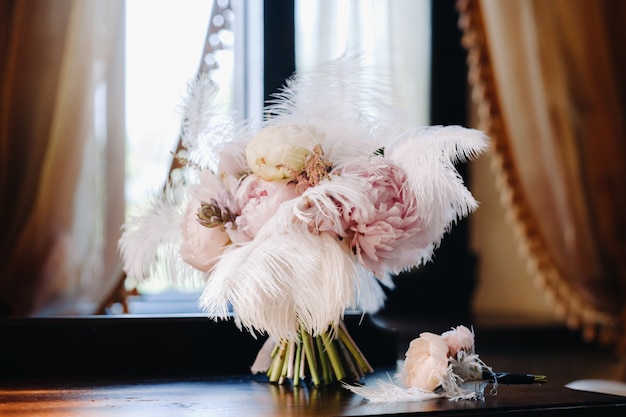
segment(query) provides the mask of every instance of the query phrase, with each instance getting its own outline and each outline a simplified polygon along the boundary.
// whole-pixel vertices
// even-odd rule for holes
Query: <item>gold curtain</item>
[[[123,47],[123,0],[104,1],[92,0],[5,0],[0,3],[0,199],[0,315],[21,316],[51,313],[90,312],[117,273],[116,241],[123,218],[123,104]]]
[[[553,298],[555,306],[571,326],[582,329],[586,338],[615,343],[625,355],[626,285],[626,2],[574,0],[459,0],[458,5],[470,69],[469,75],[482,129],[492,135],[497,175],[505,205],[511,212],[532,268]]]

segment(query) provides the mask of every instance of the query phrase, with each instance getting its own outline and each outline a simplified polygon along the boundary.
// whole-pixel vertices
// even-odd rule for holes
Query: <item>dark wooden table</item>
[[[491,386],[487,387],[485,401],[460,401],[436,400],[387,404],[374,404],[342,388],[301,389],[272,385],[246,373],[263,341],[238,330],[231,321],[213,322],[204,317],[115,317],[100,316],[66,319],[3,319],[0,324],[0,416],[61,416],[66,417],[131,416],[136,417],[183,416],[364,416],[387,415],[488,416],[626,416],[626,398],[572,390],[557,385],[499,386],[496,395],[489,395]],[[354,339],[378,372],[367,377],[364,383],[368,385],[395,372],[398,354],[395,333],[379,326],[359,314],[352,314],[344,319]]]
[[[495,396],[490,394],[491,384],[487,387],[485,401],[464,400],[455,402],[443,399],[385,404],[372,403],[342,388],[296,388],[273,385],[249,375],[178,378],[141,380],[109,378],[105,380],[71,379],[66,378],[5,380],[0,382],[0,416],[134,416],[242,416],[246,417],[267,416],[349,416],[402,415],[481,416],[518,416],[522,415],[543,416],[626,416],[626,397],[621,397],[575,390],[549,385],[499,385]],[[387,369],[367,377],[364,382],[371,384],[378,378],[384,378],[395,369]]]

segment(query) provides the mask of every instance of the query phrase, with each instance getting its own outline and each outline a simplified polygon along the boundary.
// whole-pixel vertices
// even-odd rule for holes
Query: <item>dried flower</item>
[[[299,195],[307,189],[319,185],[323,180],[327,179],[332,168],[332,164],[323,158],[324,154],[323,148],[319,144],[314,146],[313,153],[312,153],[305,156],[303,171],[297,175],[296,180],[297,180],[296,191]]]
[[[197,221],[203,226],[210,228],[222,226],[223,230],[225,225],[234,221],[235,217],[228,207],[221,207],[215,198],[208,202],[201,202],[200,206],[197,211]]]

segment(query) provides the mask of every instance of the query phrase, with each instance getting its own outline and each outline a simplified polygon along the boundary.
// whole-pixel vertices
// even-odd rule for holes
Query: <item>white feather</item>
[[[174,183],[168,183],[162,190],[151,197],[139,214],[129,219],[123,226],[123,233],[118,243],[123,262],[123,269],[128,276],[140,281],[151,280],[157,280],[165,282],[175,282],[192,285],[203,281],[203,274],[182,261],[178,252],[182,239],[182,223],[183,215],[187,201],[188,191],[186,184],[182,181]]]
[[[359,207],[370,203],[366,192],[368,183],[361,177],[347,173],[340,175],[334,175],[317,185],[306,190],[294,207],[294,213],[301,220],[317,231],[324,223],[331,230],[341,236],[343,232],[341,206],[348,207]]]
[[[182,145],[188,152],[188,158],[196,167],[216,170],[224,153],[224,148],[231,148],[231,144],[244,140],[249,140],[250,134],[250,127],[246,122],[238,120],[235,113],[224,112],[220,110],[221,104],[216,101],[219,88],[210,78],[208,74],[202,73],[188,84],[187,94],[183,104],[182,137]]]
[[[373,314],[380,310],[385,305],[386,296],[381,285],[382,284],[390,288],[393,288],[394,284],[390,279],[382,280],[376,277],[374,274],[359,266],[357,275],[358,277],[355,289],[355,296],[358,308],[364,312],[364,313]]]
[[[355,267],[350,253],[337,239],[327,234],[314,234],[309,232],[304,223],[294,221],[293,210],[294,200],[279,206],[280,214],[275,216],[262,228],[253,241],[223,255],[212,271],[200,299],[200,306],[211,316],[219,318],[228,317],[228,305],[231,304],[236,318],[243,327],[252,332],[265,332],[275,339],[295,339],[300,324],[313,335],[322,333],[342,318],[345,308],[355,305],[353,289],[356,277]],[[286,216],[292,221],[283,221]]]
[[[341,175],[333,175],[327,180],[314,187],[307,189],[302,195],[298,203],[294,204],[294,212],[296,216],[313,230],[318,230],[322,224],[341,237],[343,233],[342,214],[339,207],[358,207],[371,204],[367,194],[368,184],[363,177],[348,172]],[[357,278],[354,289],[358,307],[368,313],[373,313],[379,310],[384,304],[386,297],[380,285],[381,284],[393,289],[393,282],[388,274],[377,279],[371,271],[366,270],[353,256],[353,260],[357,273]]]
[[[487,384],[485,381],[473,381],[466,383],[453,384],[451,391],[439,390],[437,392],[427,391],[414,387],[406,387],[379,379],[375,385],[371,386],[342,384],[343,387],[365,398],[373,403],[414,402],[418,402],[438,398],[446,398],[451,401],[476,399],[479,400],[484,398],[484,390]]]
[[[425,391],[418,388],[407,388],[379,379],[374,386],[356,385],[342,384],[343,387],[363,397],[373,403],[409,402],[410,401],[423,401],[443,397],[443,395]]]
[[[186,95],[183,106],[182,137],[182,145],[190,151],[194,151],[198,146],[198,139],[202,136],[210,122],[211,118],[216,114],[215,101],[218,91],[218,87],[211,79],[207,73],[202,73],[196,78],[189,82]]]
[[[308,72],[298,74],[291,78],[267,108],[268,122],[274,124],[289,124],[312,125],[339,140],[327,141],[328,145],[340,145],[347,150],[357,150],[343,140],[366,138],[379,145],[383,138],[395,135],[408,125],[408,117],[403,111],[391,105],[392,99],[389,76],[380,72],[372,65],[366,65],[365,58],[360,54],[350,54],[346,53],[339,58],[323,64]]]
[[[488,148],[488,139],[483,132],[458,126],[432,126],[412,130],[391,140],[385,147],[385,156],[402,168],[407,173],[409,185],[417,197],[422,215],[430,231],[430,241],[434,243],[419,256],[424,260],[428,260],[432,252],[455,221],[466,216],[477,208],[478,204],[465,185],[454,164],[475,157]]]

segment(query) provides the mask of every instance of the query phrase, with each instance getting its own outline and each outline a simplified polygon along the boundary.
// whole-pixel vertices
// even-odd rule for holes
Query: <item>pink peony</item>
[[[444,379],[448,371],[448,347],[442,336],[440,336],[429,332],[425,332],[411,342],[407,351],[403,368],[401,372],[401,377],[405,385],[410,388],[419,388],[425,391],[432,391],[440,385]]]
[[[199,199],[194,198],[188,205],[185,214],[182,231],[183,237],[183,242],[180,249],[180,254],[183,260],[195,268],[204,272],[208,272],[215,263],[218,256],[222,254],[224,250],[230,241],[230,237],[222,227],[213,227],[209,228],[202,225],[198,222],[197,211],[201,204]]]
[[[244,233],[249,239],[253,239],[262,227],[276,212],[277,207],[282,203],[298,196],[295,191],[295,183],[291,182],[275,180],[276,181],[267,181],[260,178],[253,174],[251,174],[244,179],[240,185],[235,196],[237,203],[241,210],[235,222],[237,233]]]
[[[445,332],[442,335],[449,349],[452,356],[456,357],[457,353],[462,350],[470,354],[474,352],[474,333],[465,326],[460,325],[453,329]]]
[[[362,264],[380,278],[384,277],[388,270],[397,273],[406,268],[414,265],[420,251],[431,244],[422,231],[425,227],[421,218],[417,199],[409,189],[404,171],[382,157],[374,157],[362,163],[350,165],[342,169],[341,175],[346,176],[358,177],[366,182],[365,194],[369,203],[351,207],[345,206],[341,209],[343,220],[346,225],[345,236],[353,250]]]

